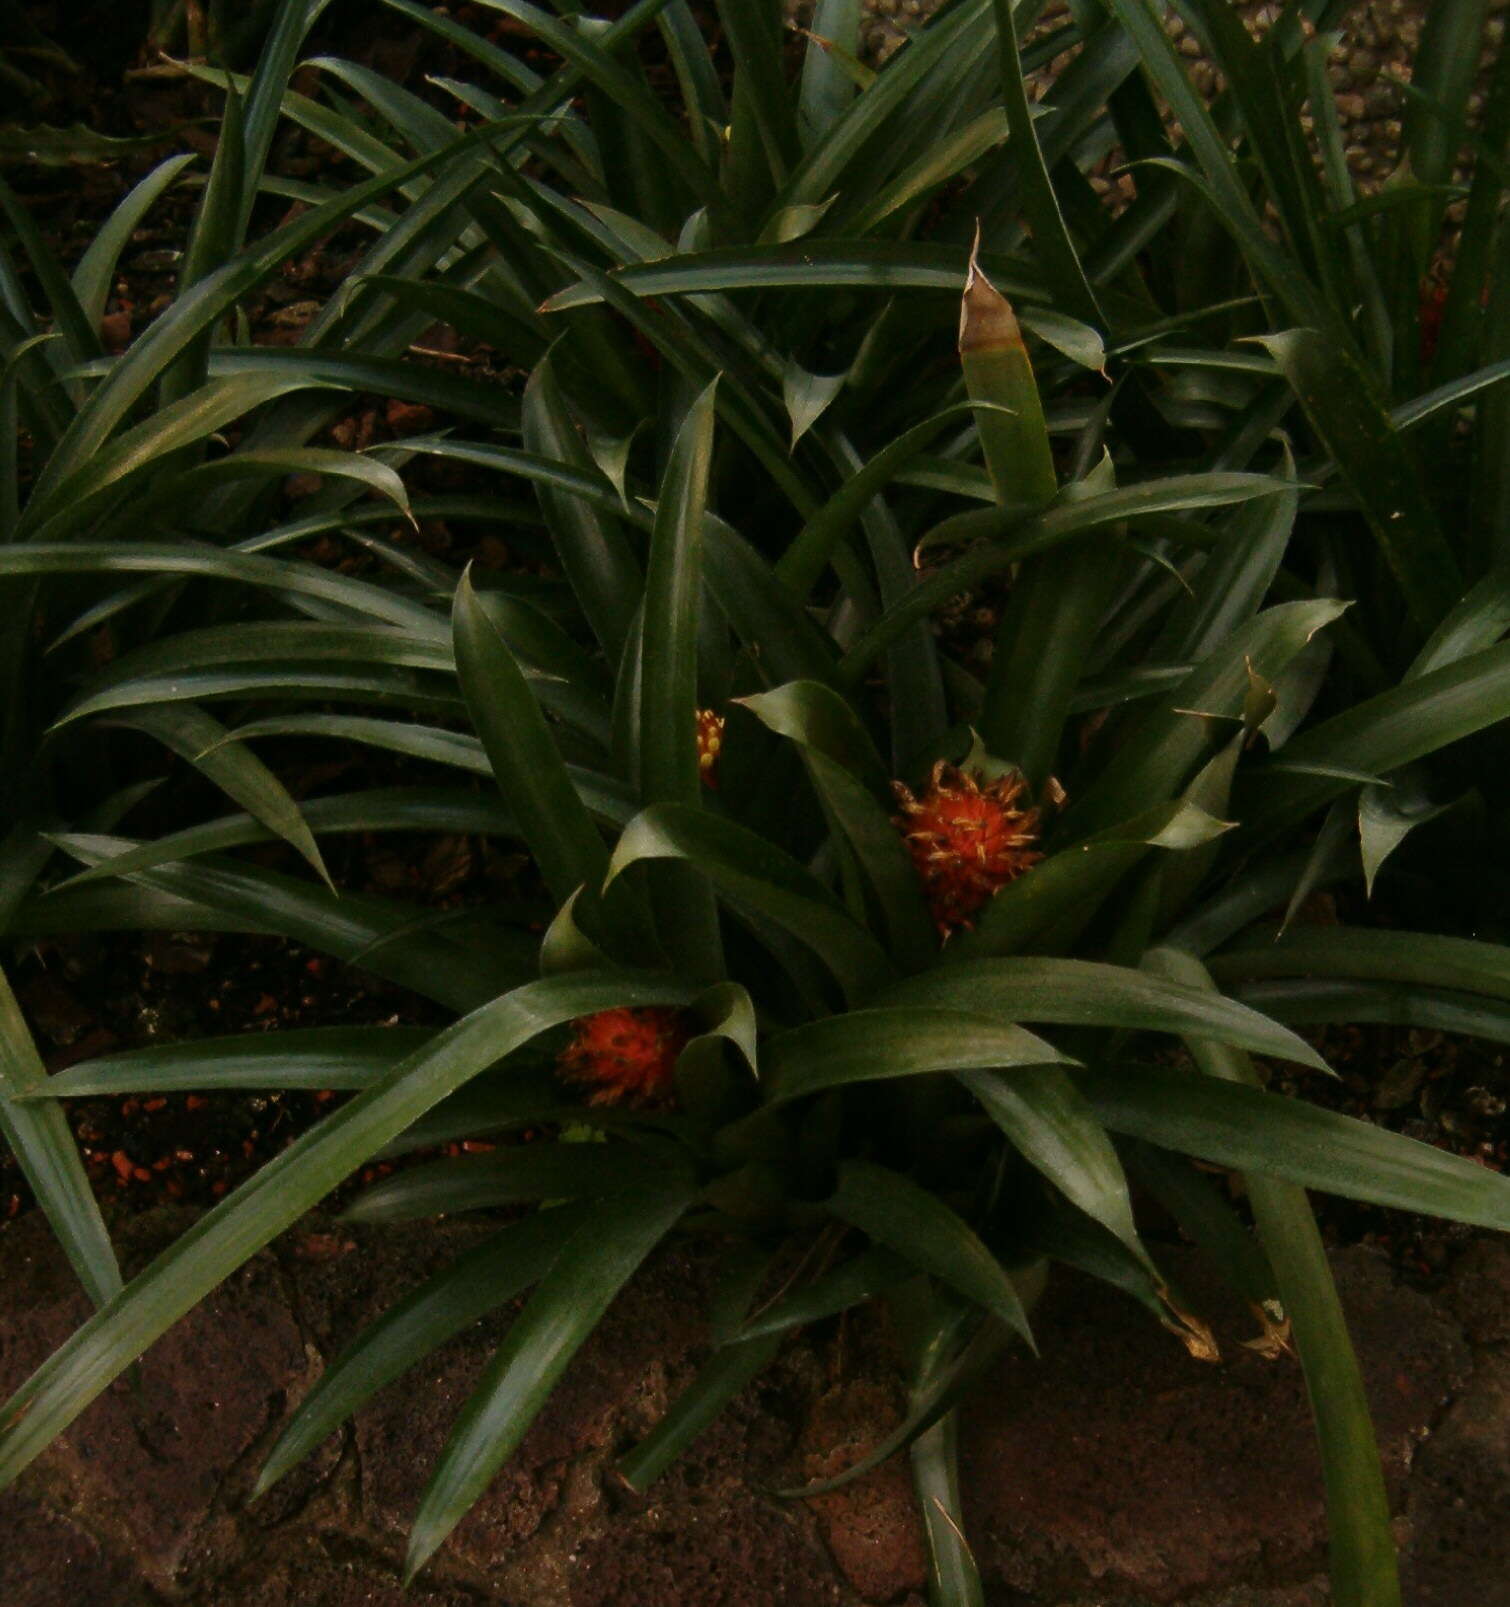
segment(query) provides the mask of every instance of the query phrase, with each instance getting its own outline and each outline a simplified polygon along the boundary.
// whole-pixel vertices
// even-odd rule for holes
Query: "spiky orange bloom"
[[[675,1062],[691,1036],[682,1011],[668,1006],[614,1007],[578,1020],[574,1038],[559,1057],[558,1068],[563,1079],[591,1087],[590,1104],[627,1103],[641,1106],[662,1101],[672,1091]]]
[[[977,777],[941,760],[934,768],[929,785],[920,799],[899,781],[893,786],[904,813],[893,820],[904,836],[935,921],[943,938],[959,927],[970,927],[977,911],[1001,889],[1043,857],[1029,846],[1037,837],[1038,811],[1017,806],[1026,784],[1020,776],[1006,776],[983,785]]]
[[[702,782],[715,791],[718,786],[717,773],[726,720],[711,709],[700,709],[697,714],[696,741],[699,769]]]

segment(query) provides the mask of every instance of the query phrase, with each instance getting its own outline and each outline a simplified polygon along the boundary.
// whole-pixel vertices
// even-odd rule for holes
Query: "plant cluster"
[[[1484,0],[1445,0],[1426,28],[1395,181],[1360,199],[1343,162],[1323,63],[1338,4],[1300,0],[1256,41],[1219,0],[1180,0],[1228,87],[1210,107],[1190,87],[1150,0],[1082,0],[1043,38],[1033,3],[957,0],[874,73],[856,60],[859,0],[824,0],[795,44],[772,5],[720,2],[716,49],[684,0],[639,0],[616,19],[481,0],[560,63],[547,72],[413,0],[387,2],[477,65],[425,98],[347,60],[317,58],[318,95],[288,88],[316,4],[285,3],[251,78],[195,69],[227,89],[226,116],[175,303],[116,360],[94,338],[115,250],[187,161],[175,157],[133,192],[70,277],[7,197],[18,259],[1,254],[7,824],[0,920],[8,939],[121,927],[276,932],[370,969],[456,1012],[442,1032],[347,1028],[239,1037],[104,1057],[47,1078],[8,991],[0,1009],[0,1121],[99,1310],[0,1411],[0,1477],[12,1478],[179,1316],[373,1156],[542,1127],[548,1137],[407,1168],[357,1198],[362,1221],[534,1205],[405,1298],[331,1363],[268,1457],[265,1489],[374,1392],[485,1311],[532,1291],[454,1427],[415,1517],[409,1571],[422,1568],[507,1458],[613,1295],[668,1237],[697,1231],[726,1252],[706,1368],[622,1469],[644,1488],[803,1324],[882,1299],[905,1339],[912,1397],[905,1424],[856,1471],[908,1446],[929,1532],[934,1600],[982,1600],[960,1522],[951,1409],[1003,1343],[1032,1343],[1030,1307],[1047,1265],[1072,1266],[1121,1288],[1199,1356],[1214,1345],[1138,1227],[1133,1188],[1156,1198],[1253,1306],[1262,1344],[1305,1368],[1330,1496],[1335,1600],[1361,1607],[1399,1601],[1388,1511],[1359,1378],[1306,1189],[1507,1227],[1510,1182],[1481,1167],[1265,1088],[1254,1054],[1326,1069],[1296,1026],[1387,1019],[1510,1039],[1510,956],[1484,912],[1505,875],[1505,818],[1492,784],[1510,698],[1510,392],[1503,165],[1510,148],[1510,57],[1501,57],[1480,126],[1465,132]],[[351,1096],[123,1288],[59,1106],[82,1093],[238,1087],[341,1087]],[[387,830],[487,833],[524,844],[535,873],[515,903],[433,913],[328,885],[321,838]],[[237,309],[289,254],[353,224],[371,236],[346,285],[290,349],[248,345]],[[196,767],[239,810],[148,841],[123,834],[141,787],[100,785],[99,753],[147,737]],[[269,737],[384,750],[429,764],[434,782],[296,801],[253,745]],[[394,511],[532,528],[550,574],[456,573],[392,533]],[[358,390],[424,401],[464,424],[358,454],[310,444]],[[370,175],[330,195],[267,174],[278,117],[314,132]],[[404,360],[436,320],[493,349],[521,382],[496,386]],[[399,470],[433,458],[493,472],[512,498],[408,499]],[[1313,892],[1356,884],[1420,926],[1297,924]],[[963,593],[990,616],[989,653],[948,653],[930,622]],[[321,532],[360,544],[382,567],[364,579],[290,555]],[[294,222],[249,234],[263,188],[307,202]],[[235,850],[281,838],[313,874],[274,872]],[[1090,178],[1120,151],[1136,193],[1114,205]],[[279,479],[325,477],[297,520],[279,513]],[[1430,341],[1417,338],[1421,285],[1446,285]],[[1244,1177],[1252,1229],[1203,1169]],[[1068,50],[1073,56],[1035,103],[1027,76]],[[98,667],[83,646],[107,622],[119,651]],[[1457,200],[1450,269],[1437,255]]]

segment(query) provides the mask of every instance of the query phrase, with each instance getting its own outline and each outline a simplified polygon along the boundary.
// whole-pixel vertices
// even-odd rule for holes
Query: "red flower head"
[[[558,1068],[563,1079],[591,1087],[590,1104],[626,1103],[640,1105],[663,1102],[672,1090],[676,1059],[691,1036],[682,1011],[669,1006],[615,1007],[577,1020],[574,1038],[559,1057]]]
[[[711,709],[700,709],[697,714],[696,731],[696,744],[700,775],[704,784],[717,791],[717,769],[722,747],[725,719]]]
[[[1016,806],[1026,784],[1021,776],[1009,775],[983,785],[975,775],[941,761],[934,767],[928,788],[919,799],[900,782],[893,784],[904,813],[893,820],[904,835],[932,914],[942,936],[971,925],[974,914],[1000,890],[1043,857],[1029,846],[1036,838],[1038,811]]]

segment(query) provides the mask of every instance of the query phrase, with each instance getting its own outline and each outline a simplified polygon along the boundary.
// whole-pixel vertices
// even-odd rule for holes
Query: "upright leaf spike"
[[[997,502],[1031,507],[1050,501],[1057,493],[1057,480],[1041,401],[1018,321],[1007,298],[989,281],[979,263],[979,231],[971,252],[961,304],[958,349],[970,400],[977,405],[977,427]]]
[[[1073,694],[1082,673],[1086,648],[1100,624],[1118,570],[1113,562],[1086,563],[1082,543],[1024,561],[999,628],[978,729],[989,752],[1022,768],[1035,794],[1050,781]],[[1057,496],[1058,484],[1042,403],[1018,322],[1008,301],[980,270],[978,228],[962,297],[959,351],[970,399],[977,404],[977,427],[996,498],[1004,507],[1020,506],[1025,513],[1040,509]],[[982,403],[1011,411],[986,411]]]

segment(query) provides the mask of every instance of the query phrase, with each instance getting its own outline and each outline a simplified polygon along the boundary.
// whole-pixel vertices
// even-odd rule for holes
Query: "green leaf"
[[[139,708],[122,724],[155,738],[190,764],[279,838],[291,844],[334,892],[334,886],[309,826],[297,803],[274,774],[247,747],[227,739],[226,727],[192,705],[174,704]]]
[[[307,736],[322,740],[351,741],[485,776],[493,774],[485,750],[477,737],[441,728],[361,716],[315,714],[283,716],[256,721],[237,728],[235,736],[243,741],[262,735]],[[616,778],[568,764],[568,774],[589,812],[601,819],[622,826],[636,811],[636,800]],[[318,806],[313,803],[305,806],[307,814]],[[509,834],[517,834],[517,825],[510,825]],[[490,830],[503,831],[503,826],[496,824]]]
[[[0,970],[0,1129],[78,1278],[96,1306],[105,1306],[121,1289],[121,1277],[107,1231],[62,1108],[51,1097],[40,1103],[20,1103],[27,1096],[46,1096],[53,1091],[8,979]]]
[[[797,596],[806,596],[839,545],[869,504],[905,467],[908,462],[933,442],[945,424],[972,411],[972,403],[961,403],[945,409],[903,432],[849,477],[805,524],[776,562],[776,572]]]
[[[291,373],[279,375],[246,374],[208,381],[97,448],[75,473],[55,481],[50,472],[67,443],[61,443],[35,487],[22,522],[21,533],[26,540],[53,541],[90,522],[97,515],[102,498],[122,495],[135,479],[184,446],[199,442],[257,407],[297,390],[327,387]],[[106,394],[108,381],[95,392],[96,399]]]
[[[1434,1147],[1308,1103],[1175,1070],[1123,1062],[1115,1066],[1070,1072],[1105,1127],[1229,1168],[1264,1174],[1301,1185],[1383,1206],[1500,1229],[1510,1226],[1510,1180]]]
[[[445,640],[444,623],[431,612],[378,586],[291,559],[232,552],[193,543],[140,543],[120,544],[73,542],[58,544],[36,543],[0,548],[0,578],[31,574],[95,574],[128,573],[198,575],[271,590],[288,591],[344,607],[404,628],[422,639]]]
[[[1144,859],[1151,848],[1188,854],[1215,841],[1230,827],[1183,798],[1062,847],[999,890],[977,918],[975,930],[954,935],[941,957],[946,965],[996,954],[1010,954],[1047,944],[1062,947],[1072,940],[1123,878]]]
[[[595,1198],[649,1182],[655,1163],[642,1152],[623,1145],[538,1142],[507,1145],[490,1153],[461,1156],[413,1166],[362,1191],[342,1214],[344,1219],[361,1223],[403,1221],[541,1201]]]
[[[399,1061],[418,1051],[434,1034],[434,1029],[422,1027],[333,1027],[239,1034],[150,1047],[81,1061],[56,1074],[28,1097],[62,1098],[226,1089],[360,1089],[368,1086]]]
[[[833,403],[845,385],[847,374],[843,372],[826,375],[809,372],[793,359],[789,358],[782,374],[782,396],[790,423],[789,448],[794,450],[801,439]]]
[[[1164,30],[1162,9],[1149,0],[1107,0],[1108,8],[1136,43],[1153,86],[1163,95],[1199,163],[1204,182],[1183,164],[1154,157],[1147,166],[1168,166],[1200,192],[1239,245],[1252,269],[1267,284],[1295,322],[1325,329],[1334,321],[1326,300],[1300,268],[1295,258],[1268,232],[1222,129],[1205,99],[1191,84],[1174,44]]]
[[[0,127],[0,161],[24,161],[49,166],[62,166],[116,161],[128,154],[164,144],[173,137],[173,130],[154,131],[135,136],[109,136],[78,121],[66,127],[55,127],[44,123],[25,126],[10,124]]]
[[[925,1005],[1026,1022],[1203,1035],[1241,1048],[1325,1070],[1325,1062],[1302,1039],[1253,1010],[1202,990],[1172,983],[1129,968],[1079,960],[1016,957],[971,960],[939,968],[896,984],[876,1003],[886,1005]]]
[[[375,458],[358,453],[324,448],[242,449],[188,471],[171,483],[170,500],[191,505],[224,483],[242,479],[258,479],[298,475],[331,476],[348,479],[390,500],[411,523],[415,523],[402,479],[392,468]]]
[[[933,1599],[959,1607],[986,1607],[981,1577],[962,1528],[964,1507],[959,1478],[956,1413],[952,1410],[915,1439],[909,1449],[914,1489],[921,1507],[930,1565],[930,1592]]]
[[[238,242],[244,238],[257,197],[258,180],[266,168],[283,106],[284,93],[297,61],[298,51],[330,0],[284,0],[264,42],[255,72],[247,89],[244,118],[245,180],[234,237]]]
[[[772,187],[783,184],[798,152],[793,102],[784,82],[783,49],[784,19],[778,16],[774,7],[748,4],[746,0],[717,0],[717,12],[733,62],[734,140],[739,137],[741,121],[747,115],[757,134]],[[731,165],[738,163],[738,156],[731,150]]]
[[[1411,447],[1399,437],[1373,392],[1371,381],[1351,353],[1312,329],[1298,329],[1259,338],[1286,374],[1305,413],[1335,461],[1363,512],[1400,589],[1407,609],[1422,635],[1432,630],[1456,602],[1463,588],[1460,567],[1440,528]]]
[[[1074,1205],[1108,1229],[1147,1267],[1152,1266],[1136,1230],[1126,1177],[1108,1136],[1066,1072],[1057,1065],[1026,1066],[1005,1076],[987,1071],[956,1074],[1018,1151]]]
[[[778,1331],[763,1336],[739,1340],[716,1351],[651,1432],[618,1465],[619,1474],[633,1491],[644,1492],[711,1424],[725,1406],[762,1372],[775,1356],[785,1336]]]
[[[644,585],[637,563],[614,519],[604,506],[539,481],[537,493],[561,563],[591,627],[611,663],[619,662]],[[523,440],[529,451],[593,482],[601,475],[567,408],[548,357],[536,366],[526,387],[523,411]]]
[[[1047,278],[1058,286],[1059,298],[1076,317],[1098,324],[1104,320],[1072,240],[1035,129],[1018,48],[1017,28],[1011,0],[992,0],[1003,93],[1002,97],[1014,152],[1020,204]]]
[[[948,518],[923,536],[918,550],[938,545],[980,543],[917,584],[849,649],[842,666],[846,682],[857,683],[899,635],[960,592],[973,589],[987,576],[1007,570],[1026,557],[1055,548],[1074,536],[1142,516],[1232,504],[1290,489],[1284,482],[1263,475],[1216,473],[1171,476],[1085,498],[1063,499],[1043,512],[1024,519],[1020,509],[1002,508],[982,509]]]
[[[411,1581],[481,1494],[519,1443],[574,1354],[596,1326],[617,1293],[685,1211],[693,1196],[689,1181],[669,1178],[659,1186],[608,1197],[566,1244],[510,1330],[462,1412],[424,1492],[413,1524],[405,1567],[406,1581]]]
[[[543,1277],[584,1219],[580,1205],[537,1212],[509,1225],[470,1250],[388,1309],[332,1360],[284,1426],[258,1476],[253,1499],[268,1490],[374,1394],[487,1313],[508,1302]]]
[[[1181,789],[1198,763],[1218,741],[1231,733],[1222,726],[1243,716],[1254,677],[1272,682],[1313,637],[1345,611],[1344,603],[1321,599],[1277,605],[1264,611],[1223,641],[1173,692],[1142,708],[1124,733],[1118,759],[1071,804],[1064,816],[1064,831],[1097,831],[1161,796],[1169,797]]]
[[[1510,568],[1499,568],[1482,577],[1441,620],[1402,679],[1409,681],[1456,662],[1496,643],[1510,630]]]
[[[676,859],[691,861],[737,909],[745,907],[788,932],[817,953],[851,1000],[864,996],[890,974],[889,961],[872,936],[856,923],[830,891],[796,860],[758,834],[736,823],[684,805],[664,804],[645,809],[628,824],[614,850],[607,874],[610,882],[634,864],[645,860]]]
[[[1432,934],[1345,926],[1327,930],[1296,929],[1258,947],[1229,950],[1207,962],[1214,976],[1223,981],[1302,976],[1378,981],[1396,984],[1461,989],[1495,999],[1510,1000],[1510,949],[1498,944]]]
[[[497,137],[498,129],[490,124],[468,134],[453,145],[348,188],[331,201],[310,209],[201,281],[177,300],[167,315],[158,319],[111,369],[108,377],[74,418],[37,481],[32,505],[45,508],[58,488],[88,469],[150,386],[171,362],[281,262],[314,242],[368,204],[446,160],[460,161],[460,154]],[[310,380],[286,377],[289,388],[310,384]]]
[[[1175,659],[1204,660],[1258,611],[1280,566],[1293,530],[1299,502],[1299,486],[1289,492],[1241,506],[1224,524],[1219,542],[1194,581],[1194,597],[1177,602],[1159,638],[1159,646]],[[1283,449],[1281,478],[1294,480],[1293,460],[1287,443]]]
[[[957,295],[967,269],[968,253],[965,247],[890,241],[849,242],[807,238],[787,244],[726,248],[682,254],[659,262],[626,265],[612,274],[613,281],[638,296],[651,298],[748,289],[792,289],[812,292],[837,289],[936,290]],[[1043,300],[1043,287],[1009,258],[988,255],[982,259],[995,284],[1005,292]],[[542,305],[541,312],[554,313],[602,301],[602,290],[585,282],[557,292]]]
[[[873,1299],[915,1273],[908,1263],[887,1249],[872,1247],[788,1294],[753,1311],[739,1327],[738,1337],[752,1339],[766,1334],[774,1335],[805,1326]]]
[[[861,10],[860,0],[819,0],[810,24],[811,30],[804,56],[797,105],[797,125],[804,150],[810,150],[820,142],[853,100],[856,86],[852,77],[845,71],[846,59],[858,59]]]
[[[665,166],[704,204],[717,209],[722,199],[716,177],[702,161],[680,126],[650,92],[643,79],[611,59],[607,33],[595,41],[585,32],[566,24],[522,0],[478,0],[487,8],[519,21],[621,109],[633,126],[655,145]],[[661,8],[656,5],[641,9],[641,17]]]
[[[825,1205],[829,1212],[985,1309],[1034,1347],[1023,1304],[1015,1285],[990,1251],[964,1221],[934,1194],[893,1171],[870,1162],[848,1161],[840,1165],[836,1189]]]
[[[637,753],[641,797],[648,804],[673,804],[693,811],[701,807],[703,788],[697,750],[699,610],[702,593],[703,530],[714,439],[716,380],[693,401],[678,431],[659,491],[645,586],[639,672]],[[722,971],[720,933],[711,890],[694,868],[676,864],[652,883],[652,896],[664,944],[683,970],[706,981],[716,980]]]
[[[1510,1001],[1491,1000],[1477,994],[1435,987],[1313,978],[1283,979],[1237,984],[1233,994],[1265,1013],[1292,1026],[1372,1022],[1432,1029],[1503,1043],[1510,1042]]]
[[[1238,809],[1245,833],[1264,837],[1298,821],[1345,790],[1360,771],[1366,780],[1385,775],[1510,717],[1510,643],[1503,642],[1419,676],[1333,716],[1292,739],[1283,750],[1285,765],[1256,766],[1249,784],[1238,793]],[[1300,765],[1311,765],[1310,773],[1298,773]]]
[[[510,649],[480,604],[467,575],[463,575],[456,592],[453,621],[458,676],[502,795],[536,857],[545,880],[558,904],[566,900],[580,885],[598,885],[607,865],[607,852],[592,819],[573,786],[541,710]]]
[[[120,255],[148,211],[197,157],[192,153],[172,157],[158,165],[121,200],[95,234],[73,272],[72,285],[84,318],[91,328],[98,330],[115,278]]]
[[[919,969],[937,954],[937,937],[913,865],[883,800],[889,796],[888,778],[879,754],[853,709],[832,689],[815,682],[799,681],[738,700],[770,729],[800,744],[809,774],[833,829],[848,845],[884,917],[894,956],[905,970]]]
[[[778,1104],[851,1083],[971,1068],[1033,1067],[1070,1059],[1052,1045],[1015,1025],[1004,1025],[989,1016],[965,1010],[915,1007],[858,1010],[818,1020],[770,1038],[764,1046],[763,1071],[770,1102]]]
[[[172,1324],[366,1160],[452,1091],[548,1029],[595,1011],[627,1005],[686,1004],[690,992],[674,983],[617,975],[587,979],[554,978],[525,985],[485,1005],[440,1034],[271,1160],[177,1240],[46,1360],[0,1411],[0,1484],[12,1481],[73,1419]],[[637,1220],[618,1201],[615,1220]],[[582,1265],[572,1258],[573,1280]]]
[[[1320,1443],[1331,1539],[1331,1573],[1335,1600],[1360,1607],[1399,1601],[1398,1573],[1388,1499],[1361,1371],[1351,1344],[1319,1230],[1302,1188],[1263,1176],[1246,1180],[1257,1226],[1270,1260],[1303,1368]],[[1189,1049],[1205,1076],[1223,1085],[1256,1090],[1262,1085],[1247,1056],[1221,1046],[1191,1039]],[[1146,961],[1157,973],[1216,992],[1200,960],[1174,950],[1153,950]]]
[[[518,961],[501,942],[490,952],[469,952],[462,946],[426,929],[437,917],[398,903],[364,895],[342,894],[248,864],[204,856],[193,861],[132,872],[133,893],[165,894],[188,903],[169,930],[270,931],[292,937],[456,1009],[470,1009],[496,993],[506,959]],[[87,887],[41,899],[42,911],[54,910],[89,927],[98,923],[90,911],[108,903],[112,889]],[[58,834],[53,841],[88,865],[134,848],[129,840],[98,835]],[[150,924],[129,898],[124,909],[127,924]]]
[[[1420,771],[1410,768],[1396,775],[1392,785],[1368,784],[1360,790],[1357,814],[1366,895],[1371,897],[1376,876],[1385,859],[1400,845],[1411,830],[1443,813],[1448,805],[1434,801],[1425,777]]]

